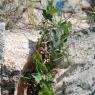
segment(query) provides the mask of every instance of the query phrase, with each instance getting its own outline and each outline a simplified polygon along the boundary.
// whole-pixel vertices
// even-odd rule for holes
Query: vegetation
[[[83,7],[83,11],[85,11],[87,15],[88,16],[83,19],[86,20],[87,20],[88,24],[92,24],[90,25],[95,24],[95,6],[91,6],[91,7],[86,9],[84,8]]]
[[[87,11],[88,17],[87,18],[89,23],[91,24],[95,23],[95,7],[92,7],[91,9]]]
[[[53,1],[48,1],[48,3],[47,8],[42,10],[43,19],[42,22],[42,26],[40,34],[41,34],[41,38],[37,45],[37,49],[34,57],[34,64],[35,72],[34,72],[30,74],[26,74],[23,78],[28,81],[28,82],[30,85],[28,88],[28,92],[27,90],[28,95],[55,95],[55,94],[52,88],[53,80],[54,74],[55,76],[56,71],[53,71],[53,70],[60,62],[63,56],[63,52],[65,52],[62,50],[64,43],[69,35],[70,34],[71,24],[70,22],[64,21],[59,20],[58,22],[55,18],[55,16],[57,11],[61,9],[59,8],[54,6]]]

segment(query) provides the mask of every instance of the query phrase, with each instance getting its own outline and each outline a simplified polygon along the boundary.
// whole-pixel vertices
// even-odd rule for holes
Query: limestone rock
[[[95,95],[95,29],[94,27],[92,28],[85,29],[78,31],[77,31],[73,33],[72,34],[66,43],[66,45],[69,45],[69,48],[67,50],[69,54],[69,59],[71,59],[70,62],[69,66],[66,68],[64,68],[64,63],[63,63],[61,64],[61,68],[59,68],[59,72],[56,76],[54,80],[55,80],[55,87],[57,95]],[[62,64],[63,64],[63,68],[62,69]]]
[[[8,31],[10,30],[4,30],[3,32],[3,36],[0,35],[0,40],[1,42],[4,38],[4,42],[3,40],[2,44],[4,44],[3,50],[1,47],[1,43],[0,44],[0,54],[1,54],[0,56],[3,56],[3,62],[1,64],[0,62],[1,69],[0,67],[1,72],[0,76],[1,80],[0,84],[1,88],[1,95],[14,95],[14,94],[18,80],[19,80],[21,71],[22,70],[24,66],[27,61],[28,56],[32,53],[32,52],[35,47],[37,41],[40,36],[38,35],[39,31],[23,30],[14,30]],[[3,55],[1,53],[1,48],[3,51]],[[1,58],[0,60],[1,62]]]

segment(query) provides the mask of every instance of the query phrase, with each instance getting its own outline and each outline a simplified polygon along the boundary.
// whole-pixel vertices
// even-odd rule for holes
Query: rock
[[[4,64],[5,64],[11,67],[12,68],[14,67],[18,70],[22,70],[22,69],[25,64],[27,60],[27,58],[29,54],[33,49],[34,48],[38,38],[39,38],[38,33],[37,31],[25,30],[14,30],[12,31],[4,31],[4,35],[3,33],[4,37],[3,35],[5,41],[4,50],[4,61],[5,59]]]
[[[0,22],[0,32],[4,30],[5,30],[5,22]]]
[[[2,72],[1,73],[2,69],[1,65],[3,62],[3,51],[4,43],[2,31],[0,29],[0,95],[1,95],[1,84]]]
[[[25,29],[28,24],[30,24],[26,11],[25,12],[22,10],[26,8],[23,3],[23,0],[12,0],[16,2],[9,2],[10,0],[1,0],[0,3],[0,10],[3,14],[2,18],[4,17],[3,21],[9,20],[5,23],[6,22],[0,22],[0,66],[1,73],[0,76],[1,78],[0,85],[2,88],[2,95],[13,95],[16,87],[17,82],[19,79],[21,70],[22,70],[27,60],[27,58],[31,52],[32,52],[35,47],[37,40],[39,37],[38,33],[40,32],[38,31],[32,31],[28,29]],[[94,66],[95,58],[95,28],[91,28],[80,30],[79,29],[88,27],[87,23],[81,22],[80,24],[80,18],[79,20],[74,17],[70,18],[70,19],[73,25],[74,31],[75,29],[75,25],[77,25],[78,30],[77,30],[71,34],[71,35],[65,44],[66,44],[66,46],[70,45],[69,46],[66,53],[65,51],[65,57],[61,65],[59,65],[59,70],[58,68],[59,73],[56,76],[54,80],[55,82],[55,92],[59,95],[95,95],[95,64]],[[64,5],[64,10],[68,12],[70,11],[73,12],[78,12],[78,15],[75,17],[80,16],[84,17],[83,16],[81,12],[81,14],[79,14],[79,10],[81,11],[82,8],[88,8],[95,4],[94,0],[89,0],[91,1],[85,0],[67,0]],[[36,9],[34,10],[35,14],[35,20],[37,25],[40,23],[42,16],[40,11]],[[42,6],[39,4],[37,2],[35,6],[40,8]],[[42,4],[46,4],[45,1],[47,0],[43,0]],[[10,10],[10,4],[12,6],[11,8],[14,10]],[[16,29],[18,28],[22,28],[23,26],[23,30],[21,29]],[[21,27],[16,27],[15,24],[19,26]],[[4,15],[7,13],[7,16]],[[8,26],[7,28],[4,26]],[[68,55],[68,60],[67,58]],[[18,2],[19,1],[19,5]]]
[[[4,95],[13,95],[15,90],[15,86],[19,78],[20,72],[21,71],[18,71],[14,68],[10,68],[10,67],[3,64],[2,64],[1,68],[2,67],[1,83],[0,86],[1,84],[1,90],[2,90],[1,94]],[[14,79],[14,77],[15,77],[15,78]]]
[[[1,80],[0,82],[1,90],[1,94],[4,95],[14,95],[14,94],[18,80],[19,80],[21,71],[22,70],[24,66],[27,61],[28,55],[32,52],[35,47],[37,41],[40,36],[39,34],[38,36],[39,31],[23,30],[10,30],[12,31],[7,30],[3,30],[2,36],[1,34],[0,37],[0,53],[2,49],[3,53],[2,55],[1,53],[1,55],[3,59],[1,64],[0,62],[1,69],[0,67],[1,72],[0,76]],[[4,44],[3,48],[1,48],[2,44]]]
[[[75,32],[77,33],[72,33],[72,34],[69,38],[65,45],[68,46],[69,46],[67,50],[69,55],[70,63],[68,67],[66,68],[58,68],[59,72],[56,76],[54,80],[55,82],[55,90],[57,94],[58,95],[94,95],[95,93],[95,61],[94,57],[95,53],[95,32],[94,32],[95,27],[91,28],[92,27],[85,29]],[[79,38],[78,35],[81,35]],[[63,65],[64,67],[64,62]],[[94,31],[92,31],[93,29]]]
[[[88,9],[95,5],[95,4],[94,0],[75,0],[77,1],[73,0],[66,0],[66,2],[64,4],[64,10],[67,12],[77,12],[77,13],[83,9]]]

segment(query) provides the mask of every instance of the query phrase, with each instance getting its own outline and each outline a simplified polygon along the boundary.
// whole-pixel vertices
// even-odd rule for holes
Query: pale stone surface
[[[56,76],[54,80],[55,80],[55,87],[57,95],[95,95],[95,28],[93,27],[94,28],[89,28],[78,31],[75,32],[77,33],[73,33],[70,37],[66,43],[66,45],[70,45],[69,46],[67,50],[69,55],[68,55],[70,63],[69,64],[67,68],[63,68],[65,67],[63,66],[67,64],[63,62],[59,68],[59,72]],[[68,62],[67,63],[68,65]]]
[[[18,70],[22,70],[22,69],[25,64],[27,60],[28,54],[29,56],[29,52],[30,50],[32,51],[34,47],[35,42],[36,43],[39,36],[38,37],[38,32],[36,31],[31,31],[33,32],[26,30],[27,31],[19,30],[15,30],[11,32],[9,31],[4,31],[4,36],[3,36],[5,41],[4,54],[4,64],[10,66],[12,68],[14,67]],[[29,42],[30,40],[31,42],[31,43]]]
[[[57,95],[67,95],[95,95],[95,48],[95,29],[91,30],[93,32],[86,31],[85,30],[85,29],[89,27],[85,20],[82,20],[78,18],[83,17],[83,14],[86,15],[84,12],[82,13],[81,8],[84,7],[91,7],[90,3],[93,1],[94,3],[91,4],[93,4],[95,4],[95,3],[94,1],[94,0],[67,0],[69,2],[65,3],[65,10],[68,11],[74,11],[78,12],[74,15],[76,16],[71,16],[69,20],[70,20],[73,25],[73,30],[79,33],[72,33],[71,36],[66,44],[67,47],[69,44],[69,48],[67,50],[69,53],[69,63],[65,60],[64,64],[62,64],[60,65],[58,70],[59,72],[56,76],[54,80],[55,80],[55,87]],[[2,39],[4,38],[4,40],[3,44],[5,44],[4,47],[4,58],[2,66],[0,63],[2,70],[2,77],[0,85],[2,86],[2,95],[7,95],[11,94],[12,95],[14,93],[15,87],[16,84],[19,79],[20,72],[25,64],[27,60],[27,58],[29,54],[33,49],[38,38],[38,32],[33,30],[24,30],[28,24],[30,24],[28,17],[26,12],[23,12],[23,8],[25,8],[23,0],[13,0],[16,2],[10,3],[8,2],[12,0],[0,0],[0,11],[5,12],[2,14],[9,14],[11,10],[12,12],[11,14],[7,16],[7,21],[5,18],[4,20],[5,22],[0,23],[0,32],[4,33],[3,34],[3,38],[0,36],[0,51],[2,50],[1,47],[1,43]],[[42,17],[40,11],[35,9],[35,14],[36,24],[38,25],[40,22]],[[10,28],[9,27],[7,31],[5,29],[5,24],[9,23],[8,22],[10,22],[9,24]],[[14,26],[11,27],[10,24],[11,23],[11,25],[16,24],[18,25],[18,27]],[[43,3],[45,7],[45,1],[47,0],[42,0],[42,5]],[[36,4],[36,7],[41,7],[41,5],[40,4]],[[23,28],[19,30],[11,30],[17,28]],[[9,82],[7,82],[11,79],[13,79]],[[80,29],[85,28],[84,30],[82,30]],[[11,5],[11,9],[10,11],[10,7]],[[63,56],[65,57],[64,60],[66,57],[67,56]],[[76,10],[75,8],[76,6]],[[0,20],[1,22],[1,18]],[[63,94],[62,92],[63,90]]]
[[[21,71],[26,63],[27,61],[27,57],[28,57],[31,52],[32,54],[32,52],[35,47],[37,41],[40,36],[39,33],[39,31],[31,30],[27,30],[28,29],[24,30],[3,30],[2,35],[3,35],[1,39],[1,34],[0,37],[0,55],[1,53],[1,49],[3,50],[3,55],[2,55],[4,58],[2,62],[1,64],[0,62],[1,70],[1,80],[0,84],[1,88],[1,95],[13,95],[16,87],[16,85],[19,79]],[[1,48],[1,43],[4,44],[4,48]],[[2,40],[4,39],[3,43]]]
[[[66,11],[77,12],[78,12],[82,9],[80,8],[87,8],[91,7],[91,3],[87,0],[67,0],[65,4],[64,3],[65,7],[64,7]]]
[[[5,22],[0,22],[0,31],[1,33],[4,29],[5,31]]]
[[[73,33],[71,33],[71,35],[66,44],[67,47],[69,44],[69,48],[67,50],[69,53],[69,64],[65,62],[65,63],[60,65],[61,68],[58,69],[59,71],[55,78],[55,87],[57,95],[63,95],[64,92],[65,95],[82,95],[80,94],[89,95],[94,95],[95,85],[94,86],[95,78],[95,64],[94,66],[95,58],[94,60],[95,54],[95,30],[93,27],[92,31],[91,29],[84,30],[76,31]],[[11,91],[14,90],[16,82],[17,82],[18,78],[20,72],[18,71],[22,70],[23,66],[24,66],[28,56],[29,52],[30,49],[33,50],[33,43],[30,44],[30,47],[29,46],[29,42],[30,40],[35,43],[37,41],[39,32],[35,31],[25,30],[8,30],[3,33],[5,42],[4,53],[4,64],[2,65],[6,65],[3,68],[3,73],[7,76],[3,76],[2,80],[4,84],[1,84],[4,86],[7,80],[8,81],[10,79],[9,76],[13,76],[11,77],[15,79],[9,83],[7,83],[7,87],[2,89],[4,90],[2,95],[8,95],[9,92],[12,93]],[[9,89],[8,86],[11,85],[11,86]],[[88,27],[83,27],[86,28]],[[77,92],[76,90],[77,88]],[[63,93],[61,92],[63,91]],[[91,33],[90,31],[91,30]]]

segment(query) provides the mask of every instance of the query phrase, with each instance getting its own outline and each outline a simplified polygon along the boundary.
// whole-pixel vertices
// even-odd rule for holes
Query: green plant
[[[45,84],[43,84],[41,91],[40,90],[39,95],[54,95],[54,93],[50,86],[48,86]]]
[[[89,8],[91,9],[86,10],[87,16],[87,22],[90,24],[94,24],[95,22],[95,6],[93,7]]]
[[[42,22],[42,26],[40,34],[41,34],[41,39],[38,43],[37,49],[34,57],[34,68],[37,70],[31,74],[28,75],[23,78],[29,81],[31,81],[32,84],[40,85],[40,87],[36,88],[40,90],[39,91],[37,90],[38,91],[36,95],[54,95],[55,93],[53,92],[52,85],[53,81],[52,70],[54,67],[54,65],[59,64],[61,59],[62,59],[63,55],[63,51],[64,53],[63,49],[62,51],[64,43],[69,35],[70,34],[71,24],[70,22],[66,21],[60,21],[62,20],[57,21],[55,18],[56,14],[55,16],[56,12],[60,9],[56,7],[55,7],[53,3],[53,1],[48,1],[48,3],[47,8],[42,10],[43,19]],[[33,95],[35,94],[30,94]]]

